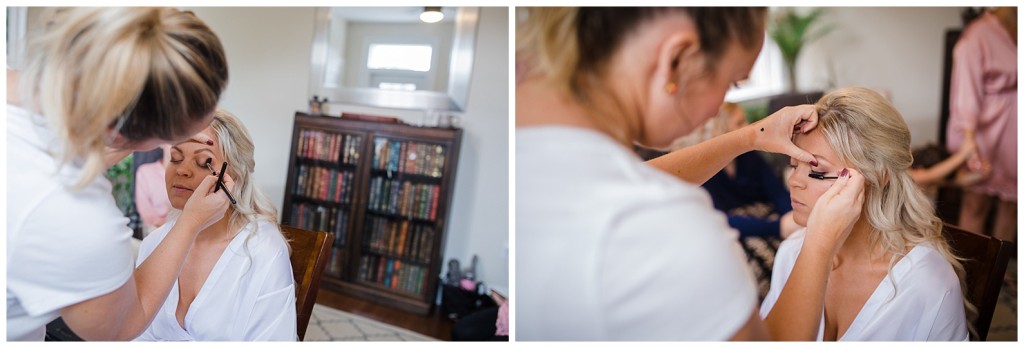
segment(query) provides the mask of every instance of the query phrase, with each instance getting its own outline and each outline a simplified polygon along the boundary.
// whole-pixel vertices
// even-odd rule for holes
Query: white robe
[[[928,244],[919,244],[895,264],[889,274],[882,280],[868,299],[839,341],[968,341],[967,325],[959,281],[951,265]],[[766,317],[776,302],[782,289],[791,273],[805,236],[805,230],[799,230],[782,243],[778,251],[773,268],[771,288],[762,304],[760,312],[762,317]],[[823,312],[817,340],[823,340],[824,320]]]
[[[225,249],[185,315],[183,328],[178,322],[175,314],[179,297],[177,280],[165,302],[149,327],[136,341],[293,341],[297,339],[296,327],[295,288],[287,243],[277,228],[269,222],[261,221],[255,236],[246,244],[246,237],[252,233],[252,224],[245,226]],[[164,238],[176,221],[176,218],[151,233],[142,243],[137,264],[141,264]]]

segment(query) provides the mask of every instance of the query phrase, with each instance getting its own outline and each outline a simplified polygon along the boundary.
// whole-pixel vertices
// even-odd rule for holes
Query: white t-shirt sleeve
[[[712,209],[708,200],[695,195],[684,201],[664,202],[654,201],[623,212],[605,241],[597,283],[602,285],[597,291],[606,311],[606,327],[616,329],[607,331],[610,340],[725,340],[733,336],[747,321],[756,307],[757,294],[751,273],[745,262],[745,256],[737,241],[737,232],[731,229],[722,215]]]
[[[30,315],[37,315],[60,309],[70,305],[108,293],[120,287],[129,279],[133,272],[132,262],[131,231],[127,226],[128,220],[117,208],[109,191],[109,185],[91,185],[79,191],[55,190],[27,215],[16,242],[17,247],[8,257],[7,288],[9,295],[13,294]]]

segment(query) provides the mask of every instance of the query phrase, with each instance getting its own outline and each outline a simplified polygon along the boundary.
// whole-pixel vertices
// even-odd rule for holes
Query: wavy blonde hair
[[[816,104],[819,116],[818,127],[841,161],[848,163],[864,176],[866,187],[863,213],[873,229],[869,237],[871,245],[880,245],[883,250],[892,255],[889,265],[889,278],[897,260],[906,255],[908,251],[918,244],[927,243],[949,262],[959,279],[964,307],[969,320],[976,315],[976,307],[965,297],[966,287],[962,260],[953,253],[947,241],[942,234],[942,222],[935,214],[931,203],[907,172],[913,161],[910,146],[911,134],[901,115],[889,101],[876,92],[865,88],[854,87],[835,90],[822,97]],[[968,319],[969,330],[974,334],[974,328]]]
[[[253,175],[256,165],[254,156],[255,146],[246,128],[239,118],[227,111],[218,108],[209,127],[215,134],[222,152],[228,165],[227,173],[234,181],[234,188],[231,195],[236,199],[237,204],[233,205],[233,212],[228,218],[228,226],[241,226],[252,223],[253,227],[253,233],[246,237],[246,245],[258,232],[258,222],[262,220],[270,223],[277,227],[277,209],[270,200],[253,182]],[[277,228],[278,234],[281,229]]]
[[[44,115],[50,128],[62,143],[58,154],[62,164],[82,160],[83,175],[73,187],[83,188],[105,169],[104,158],[110,130],[116,131],[130,143],[156,138],[168,140],[191,136],[190,126],[205,119],[214,110],[227,81],[227,63],[220,40],[204,23],[191,13],[171,8],[65,8],[43,10],[44,28],[30,40],[28,64],[21,77],[21,94],[27,108]]]

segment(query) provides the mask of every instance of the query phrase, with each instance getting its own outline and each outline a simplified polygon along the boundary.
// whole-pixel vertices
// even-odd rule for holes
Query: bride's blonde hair
[[[898,111],[883,96],[869,89],[853,87],[838,89],[823,96],[816,104],[819,117],[818,127],[839,158],[863,174],[866,183],[864,212],[873,230],[869,238],[872,245],[880,245],[883,250],[892,255],[889,266],[890,272],[896,261],[918,244],[927,243],[949,262],[959,279],[961,291],[966,291],[964,268],[959,257],[953,254],[948,243],[942,234],[942,221],[935,215],[933,206],[907,172],[913,161],[910,144],[911,135],[905,122]],[[976,309],[962,293],[964,307],[969,319],[976,315]],[[968,327],[974,331],[968,319]]]

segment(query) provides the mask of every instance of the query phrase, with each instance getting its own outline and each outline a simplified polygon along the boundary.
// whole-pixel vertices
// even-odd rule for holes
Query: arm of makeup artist
[[[794,157],[801,161],[810,162],[814,160],[813,155],[795,146],[791,140],[792,134],[798,130],[804,134],[817,126],[818,116],[814,105],[801,105],[784,108],[761,120],[736,130],[713,138],[695,145],[680,149],[648,161],[647,163],[694,185],[701,185],[713,176],[739,155],[754,150],[758,150],[784,154]]]
[[[853,169],[849,169],[849,174],[838,179],[816,204],[808,223],[807,239],[796,262],[793,274],[780,295],[780,301],[785,296],[785,303],[762,321],[755,312],[734,338],[740,340],[758,339],[765,328],[773,340],[812,340],[816,338],[824,303],[824,294],[834,255],[850,231],[860,212],[863,201],[864,178]],[[693,146],[681,149],[649,161],[651,165],[691,183],[702,184],[738,155],[753,150],[760,150],[786,154],[802,161],[815,163],[813,155],[795,146],[791,141],[792,134],[797,131],[805,133],[817,126],[817,113],[814,105],[801,105],[782,109],[760,121]]]
[[[791,275],[780,293],[779,299],[768,315],[764,319],[764,323],[774,340],[791,340],[812,341],[816,340],[824,307],[824,300],[827,283],[836,253],[851,231],[854,224],[859,218],[864,202],[864,177],[854,169],[847,167],[837,180],[816,202],[808,219],[806,238],[797,258]]]
[[[144,263],[139,266],[125,284],[113,292],[66,307],[61,312],[64,322],[77,334],[85,340],[132,340],[146,329],[164,302],[198,233],[222,218],[227,210],[228,202],[226,195],[212,192],[218,177],[210,175],[206,177],[186,204],[178,222]],[[224,183],[229,190],[235,185],[229,175],[224,175]]]

